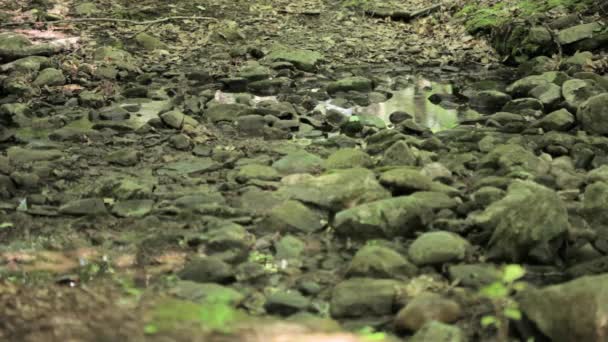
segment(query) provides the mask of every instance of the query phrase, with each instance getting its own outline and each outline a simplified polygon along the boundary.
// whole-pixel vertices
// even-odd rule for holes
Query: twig
[[[44,24],[72,23],[93,22],[111,22],[124,23],[138,25],[151,25],[168,21],[179,20],[201,20],[218,21],[218,19],[213,17],[191,16],[173,16],[171,17],[167,17],[154,20],[144,21],[139,21],[126,19],[106,18],[82,18],[66,19],[51,21],[35,21],[13,22],[5,23],[0,25],[0,27],[17,26],[25,25]]]

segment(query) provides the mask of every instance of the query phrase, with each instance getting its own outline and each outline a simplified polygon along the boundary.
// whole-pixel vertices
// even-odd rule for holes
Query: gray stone
[[[13,164],[19,164],[19,165],[27,163],[43,161],[50,161],[62,158],[64,155],[61,151],[53,149],[43,150],[28,149],[16,146],[8,147],[7,155],[10,160]]]
[[[492,232],[488,245],[490,257],[496,257],[515,262],[521,262],[531,255],[544,262],[551,262],[555,260],[555,255],[565,235],[570,227],[566,207],[556,192],[531,181],[521,181],[517,180],[510,185],[506,196],[500,200],[493,203],[481,213],[475,213],[470,216],[474,223]]]
[[[355,239],[380,238],[387,238],[391,239],[400,236],[408,236],[422,228],[432,219],[434,210],[452,208],[456,206],[457,202],[446,195],[441,193],[425,192],[418,192],[412,195],[389,198],[363,204],[338,212],[334,220],[335,233]]]
[[[405,194],[421,191],[432,191],[456,194],[457,190],[441,183],[433,181],[431,178],[421,173],[419,170],[407,167],[400,167],[382,173],[379,178],[380,183],[392,189],[394,193]]]
[[[285,186],[278,190],[290,198],[313,204],[325,209],[333,211],[338,211],[350,206],[389,197],[390,195],[377,181],[373,172],[369,170],[360,168],[338,170],[315,177],[306,177]]]
[[[292,152],[283,157],[272,164],[272,167],[282,174],[285,175],[300,173],[315,173],[321,171],[323,167],[324,160],[318,156],[302,150],[298,151]]]
[[[602,30],[602,25],[597,22],[591,22],[593,23],[584,24],[571,27],[561,30],[557,34],[557,38],[559,43],[563,45],[567,45],[589,38],[593,37],[594,33]]]
[[[115,204],[112,208],[112,213],[119,217],[144,217],[152,211],[154,204],[154,200],[148,200],[145,199],[141,200],[132,200],[120,201]]]
[[[459,304],[452,300],[444,298],[437,294],[429,293],[423,293],[412,300],[402,309],[398,312],[394,322],[396,330],[401,331],[418,331],[427,323],[434,321],[445,323],[451,323],[456,321],[462,316],[462,310]]]
[[[551,83],[539,85],[529,91],[529,95],[537,99],[546,107],[552,107],[557,105],[561,101],[562,97],[562,92],[561,87],[555,84]]]
[[[288,200],[272,208],[265,219],[258,225],[258,230],[266,231],[270,233],[279,232],[290,232],[295,233],[299,232],[310,233],[321,230],[327,221],[327,217],[319,213],[312,210],[305,205],[298,201]]]
[[[529,92],[536,87],[540,85],[544,85],[550,83],[543,75],[532,75],[534,76],[529,76],[516,81],[507,87],[506,89],[508,93],[515,97],[528,96]]]
[[[576,122],[576,117],[566,109],[561,109],[551,113],[540,119],[532,123],[530,127],[537,128],[541,128],[545,131],[566,131],[573,127]]]
[[[166,112],[160,115],[161,120],[168,126],[175,129],[181,129],[186,126],[195,127],[199,125],[197,120],[181,112],[176,110],[171,110],[173,111]]]
[[[454,233],[443,231],[425,233],[418,237],[410,246],[408,250],[409,259],[415,264],[419,266],[430,265],[434,265],[464,260],[471,251],[472,248],[469,242],[458,235]]]
[[[449,266],[448,271],[449,277],[451,282],[457,282],[458,284],[476,289],[479,289],[500,280],[502,276],[502,272],[494,266],[490,264],[464,264],[462,265],[453,265]]]
[[[605,109],[608,108],[608,93],[604,93],[590,98],[579,107],[577,114],[577,118],[582,128],[589,133],[595,134],[608,135],[608,111]]]
[[[467,340],[466,336],[460,327],[446,324],[436,321],[429,321],[420,328],[412,338],[407,341],[412,342],[466,342]]]
[[[277,171],[273,168],[269,166],[257,164],[249,164],[240,168],[236,175],[236,180],[241,183],[245,183],[251,180],[276,181],[280,179],[281,177]]]
[[[39,87],[48,86],[57,86],[64,85],[66,81],[62,71],[54,68],[47,68],[40,71],[40,72],[32,84]]]
[[[407,278],[417,275],[417,268],[404,257],[395,251],[387,247],[372,245],[366,245],[357,252],[351,261],[347,274],[348,276],[353,277],[384,278]]]
[[[577,111],[577,110],[581,104],[590,98],[600,94],[605,90],[592,80],[585,80],[573,79],[565,82],[562,87],[562,92],[568,108],[573,111]]]
[[[368,154],[363,151],[359,149],[349,148],[344,148],[337,151],[331,154],[324,163],[324,168],[328,170],[333,169],[344,169],[358,167],[368,168],[374,165],[372,158]]]
[[[231,266],[218,258],[214,257],[201,257],[189,261],[179,273],[178,271],[178,276],[183,280],[189,280],[201,283],[207,283],[209,282],[225,284],[233,280],[234,276],[234,272]]]
[[[469,99],[469,102],[472,107],[490,111],[497,110],[501,109],[503,106],[511,100],[511,96],[507,94],[498,91],[492,90],[485,90],[477,93]]]
[[[140,154],[139,152],[131,148],[124,148],[110,153],[104,158],[110,163],[122,166],[134,166],[139,162]]]
[[[292,64],[299,69],[310,72],[315,70],[317,66],[324,57],[321,53],[315,51],[293,48],[289,48],[281,46],[274,46],[266,58],[272,61],[285,61]]]
[[[283,291],[277,291],[268,297],[264,305],[265,310],[270,314],[277,314],[283,316],[288,316],[307,309],[310,305],[310,300],[298,292],[294,291],[285,292]]]
[[[370,92],[373,88],[373,83],[370,79],[363,77],[359,76],[355,76],[338,80],[327,85],[327,92],[330,94],[334,94],[338,92],[358,91],[359,92]]]
[[[71,215],[78,216],[97,216],[106,214],[108,212],[105,206],[103,199],[99,198],[83,198],[85,199],[80,199],[69,202],[60,207],[59,212],[61,214]]]
[[[336,318],[361,317],[378,316],[391,314],[396,303],[397,294],[399,293],[399,288],[404,285],[397,280],[361,278],[351,278],[336,285],[332,293],[330,304],[330,312],[332,317]]]
[[[539,328],[542,333],[553,341],[559,342],[574,341],[605,341],[608,336],[608,305],[608,274],[593,276],[587,276],[565,283],[537,289],[532,288],[524,291],[518,298],[521,309],[526,316]]]

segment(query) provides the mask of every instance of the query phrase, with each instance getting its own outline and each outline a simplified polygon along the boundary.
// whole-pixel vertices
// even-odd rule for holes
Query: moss
[[[572,10],[578,11],[583,10],[592,4],[594,0],[505,0],[492,5],[485,4],[480,0],[473,0],[459,11],[456,15],[465,19],[465,25],[470,33],[477,33],[481,32],[488,33],[504,24],[508,21],[512,21],[516,19],[530,19],[537,15],[558,7],[563,7]]]

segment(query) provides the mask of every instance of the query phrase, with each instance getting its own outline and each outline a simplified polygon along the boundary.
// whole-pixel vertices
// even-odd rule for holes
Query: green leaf
[[[498,326],[500,324],[495,316],[487,315],[488,316],[483,316],[481,320],[481,325],[484,327],[494,325]]]
[[[153,324],[148,324],[144,326],[144,333],[150,335],[158,333],[159,330],[157,326]]]
[[[521,312],[519,309],[515,308],[505,308],[503,312],[506,317],[513,320],[521,320],[522,316]]]
[[[512,286],[513,289],[517,291],[522,291],[526,288],[527,284],[524,282],[515,282]]]
[[[504,298],[508,296],[509,294],[509,289],[503,284],[499,282],[495,282],[481,289],[480,292],[483,296],[490,298]]]
[[[525,275],[525,270],[522,266],[515,264],[506,265],[503,271],[503,282],[509,284],[521,278]]]

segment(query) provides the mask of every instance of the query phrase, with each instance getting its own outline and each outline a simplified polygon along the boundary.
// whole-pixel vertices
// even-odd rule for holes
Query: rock
[[[7,156],[12,163],[17,165],[21,165],[27,163],[37,162],[44,161],[50,161],[62,158],[64,155],[61,151],[53,149],[41,150],[37,150],[24,148],[16,146],[12,146],[7,149]]]
[[[132,200],[120,201],[115,204],[112,208],[112,213],[119,217],[144,217],[152,211],[154,204],[154,200],[148,200],[145,199],[141,200]]]
[[[370,79],[363,77],[359,76],[355,76],[338,80],[327,85],[327,92],[330,94],[334,94],[340,92],[347,92],[351,91],[364,92],[369,92],[373,90],[373,83]]]
[[[542,103],[543,107],[551,108],[556,106],[560,102],[562,98],[562,91],[561,87],[552,83],[548,83],[539,85],[530,90],[529,95],[537,99]]]
[[[412,342],[427,342],[431,341],[444,342],[466,342],[467,340],[466,336],[460,328],[456,326],[445,324],[434,320],[428,322],[421,327],[412,338],[407,341]]]
[[[75,6],[74,11],[79,17],[91,16],[97,14],[101,12],[93,2],[85,2]]]
[[[288,200],[272,208],[265,219],[257,226],[262,230],[270,233],[281,232],[290,232],[295,233],[299,232],[310,233],[318,231],[322,229],[327,221],[326,217],[310,209],[299,201]]]
[[[462,316],[462,309],[458,303],[450,299],[446,299],[439,295],[431,293],[423,293],[412,300],[402,309],[400,310],[395,318],[394,324],[397,331],[418,331],[426,324],[432,321],[436,321],[444,323],[451,323],[456,321]]]
[[[168,126],[175,129],[181,129],[186,126],[195,127],[199,125],[197,120],[181,112],[176,110],[171,110],[173,111],[166,112],[160,115],[161,120]]]
[[[368,168],[372,167],[374,163],[371,157],[366,153],[359,149],[349,148],[344,148],[337,151],[331,154],[324,163],[324,167],[326,170],[335,169],[344,169],[357,167]]]
[[[277,291],[269,296],[265,302],[264,307],[269,314],[277,314],[283,316],[288,316],[307,309],[310,304],[310,300],[298,292],[294,291],[287,292],[281,291]]]
[[[415,276],[417,272],[417,268],[404,257],[395,251],[387,247],[372,245],[366,245],[357,252],[351,261],[347,274],[348,276],[353,277],[384,278],[405,278]]]
[[[180,272],[178,272],[178,276],[183,280],[190,280],[195,282],[204,283],[212,282],[215,283],[225,284],[232,281],[234,277],[234,272],[231,266],[223,261],[216,257],[199,257],[188,262]]]
[[[253,114],[253,111],[251,107],[241,104],[216,104],[206,109],[203,115],[205,117],[211,122],[215,123],[223,121],[230,122],[237,120],[241,116]]]
[[[100,93],[95,92],[93,91],[85,90],[80,92],[78,96],[79,104],[84,107],[99,108],[103,107],[105,104],[105,100],[104,96]]]
[[[182,151],[189,150],[191,146],[191,141],[189,137],[187,135],[183,134],[176,134],[171,136],[169,140],[169,144],[174,148]]]
[[[493,233],[488,244],[488,256],[502,258],[514,262],[520,262],[533,255],[538,261],[547,262],[553,262],[558,249],[564,237],[570,226],[566,207],[556,192],[531,181],[522,181],[516,180],[509,186],[506,196],[500,200],[493,203],[481,213],[469,215],[475,224]]]
[[[303,252],[305,248],[305,243],[299,239],[292,235],[286,235],[279,240],[275,242],[274,246],[276,251],[275,259],[280,260],[284,259],[287,260],[296,260],[300,259]]]
[[[116,105],[104,107],[99,109],[98,114],[100,119],[105,120],[110,120],[115,121],[126,120],[130,118],[130,113],[125,109],[121,107]]]
[[[577,111],[577,110],[581,104],[590,98],[602,93],[604,90],[592,80],[585,80],[573,79],[565,82],[562,87],[562,92],[568,108],[573,111]]]
[[[108,212],[105,206],[103,199],[99,198],[84,198],[69,202],[60,207],[59,212],[61,214],[79,216],[98,216],[106,214]]]
[[[336,212],[350,206],[389,197],[390,195],[377,181],[373,172],[369,170],[360,168],[337,170],[317,177],[305,178],[283,187],[278,191],[293,199],[299,200],[305,203],[310,203],[329,210]]]
[[[574,115],[570,113],[567,109],[561,109],[551,113],[540,119],[531,124],[530,127],[535,128],[541,128],[545,131],[567,131],[575,125],[576,121]]]
[[[315,70],[317,66],[324,57],[321,53],[315,51],[278,46],[274,46],[266,57],[271,61],[285,61],[293,64],[297,68],[306,71],[311,72]]]
[[[540,85],[545,85],[551,82],[542,75],[532,75],[534,76],[529,76],[516,81],[507,87],[506,91],[513,96],[516,97],[528,96],[529,92],[533,89]]]
[[[251,180],[276,181],[281,178],[278,172],[273,168],[269,166],[257,164],[249,164],[240,168],[236,176],[236,180],[240,183],[245,183]]]
[[[386,315],[393,313],[393,309],[396,303],[396,299],[399,287],[404,285],[397,280],[380,279],[358,278],[351,278],[336,285],[332,292],[330,303],[330,313],[333,318],[364,317]]]
[[[114,47],[108,46],[103,46],[94,51],[94,59],[105,64],[110,66],[114,66],[120,69],[128,71],[138,71],[135,58],[128,52]]]
[[[191,281],[182,281],[177,282],[169,291],[170,294],[178,298],[199,303],[207,303],[212,302],[215,300],[221,299],[223,303],[237,307],[245,298],[245,296],[232,288],[213,283],[199,283]]]
[[[581,212],[589,223],[595,226],[603,226],[606,224],[608,217],[608,183],[601,181],[599,181],[587,186],[584,193]],[[598,178],[597,176],[593,178]]]
[[[511,100],[511,96],[507,94],[498,91],[492,90],[485,90],[477,93],[469,99],[469,103],[471,107],[480,109],[488,111],[493,111],[501,109],[503,106]]]
[[[260,115],[245,115],[239,116],[236,120],[236,125],[238,132],[246,136],[257,136],[259,137],[264,136],[265,129],[268,125],[268,124],[264,116]]]
[[[601,166],[593,169],[588,172],[586,176],[586,182],[587,184],[591,184],[597,182],[603,182],[608,183],[608,165],[603,165]]]
[[[363,204],[339,212],[335,215],[334,226],[337,234],[349,237],[353,239],[382,238],[392,239],[399,236],[408,236],[422,228],[432,219],[434,210],[450,208],[457,206],[456,201],[441,193],[423,192],[418,192],[409,196],[394,197]]]
[[[566,45],[570,44],[589,38],[593,37],[594,33],[602,30],[602,25],[597,22],[591,22],[593,23],[584,24],[571,27],[561,30],[557,34],[557,38],[558,42],[562,45]]]
[[[137,34],[134,38],[135,42],[140,46],[146,50],[166,49],[168,47],[160,39],[149,34],[145,32],[142,32]]]
[[[608,78],[604,77],[592,72],[578,72],[573,75],[573,77],[579,79],[589,79],[594,81],[606,91],[608,91]]]
[[[140,154],[139,152],[131,148],[124,148],[117,151],[112,152],[107,155],[105,159],[111,164],[114,164],[122,166],[134,166],[139,162]]]
[[[195,237],[195,240],[201,238],[207,252],[213,256],[227,262],[235,263],[245,261],[251,249],[255,242],[255,237],[251,234],[242,226],[236,223],[230,222],[220,222],[212,226],[210,231],[202,236]]]
[[[542,103],[536,98],[519,98],[510,101],[505,104],[501,110],[503,112],[522,114],[532,111],[542,111],[544,107],[543,103]],[[561,95],[561,87],[560,89],[560,97]],[[544,84],[549,86],[549,83]]]
[[[608,305],[608,274],[593,276],[587,276],[565,283],[542,288],[525,290],[518,299],[522,312],[539,328],[542,333],[553,341],[559,342],[574,341],[605,341],[608,336]]]
[[[273,163],[272,167],[282,174],[285,175],[300,173],[315,173],[321,171],[323,167],[324,160],[318,156],[302,150],[290,153]]]
[[[592,96],[580,106],[577,113],[577,118],[583,130],[593,134],[608,135],[608,113],[605,108],[608,108],[608,93]]]
[[[434,265],[464,260],[471,251],[472,247],[469,242],[458,235],[450,232],[441,231],[425,233],[418,237],[410,246],[408,250],[409,259],[415,264],[419,266],[430,265]]]
[[[494,266],[490,264],[465,264],[461,265],[450,265],[448,269],[449,278],[451,282],[458,282],[458,284],[476,289],[480,289],[484,286],[488,285],[500,280],[502,276],[502,272]]]
[[[400,140],[391,145],[385,152],[381,160],[381,164],[386,166],[389,165],[416,165],[418,158],[413,148],[409,147],[405,141]]]
[[[497,201],[504,197],[506,192],[504,190],[491,186],[484,186],[475,191],[472,195],[472,199],[475,204],[480,208],[484,208]]]
[[[268,68],[259,64],[258,62],[248,62],[247,64],[240,68],[238,76],[243,78],[250,82],[258,81],[262,80],[267,79],[271,76],[271,70]]]
[[[39,87],[50,86],[57,86],[64,85],[66,81],[62,71],[54,68],[46,68],[41,71],[33,82],[32,84]]]
[[[515,172],[526,172],[535,175],[547,173],[550,167],[550,165],[545,161],[536,156],[531,152],[520,145],[512,144],[506,144],[497,146],[479,161],[479,167],[491,167],[500,170],[502,174],[507,174]]]
[[[401,195],[407,194],[419,191],[431,191],[451,193],[457,193],[458,191],[446,185],[434,181],[429,177],[423,174],[419,171],[415,169],[406,167],[400,167],[382,173],[379,178],[380,183],[392,189],[394,193]]]

